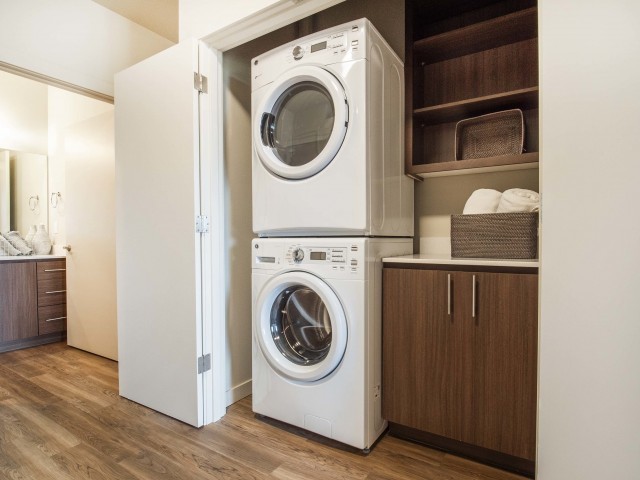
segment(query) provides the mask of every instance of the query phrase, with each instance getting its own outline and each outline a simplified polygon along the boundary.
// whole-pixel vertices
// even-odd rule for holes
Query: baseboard
[[[252,393],[252,383],[251,379],[246,381],[229,389],[226,393],[227,406],[228,406],[244,398]]]

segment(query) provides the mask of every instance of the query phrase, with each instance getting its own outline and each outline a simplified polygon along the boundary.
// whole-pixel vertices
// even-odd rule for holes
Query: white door
[[[200,426],[219,416],[210,409],[215,404],[210,398],[222,380],[214,378],[206,367],[206,356],[212,353],[212,328],[224,321],[218,314],[213,324],[211,310],[212,290],[221,290],[211,272],[221,273],[224,269],[212,263],[222,257],[210,251],[220,246],[210,236],[217,233],[220,220],[211,209],[213,199],[220,198],[219,186],[220,176],[214,165],[217,156],[202,151],[201,145],[211,144],[211,133],[201,137],[199,133],[199,119],[210,120],[218,98],[219,58],[193,39],[172,47],[116,75],[115,89],[116,161],[116,236],[120,395],[195,426]],[[198,71],[199,60],[201,73],[204,67],[215,72],[209,76],[209,94],[199,94],[194,85],[194,72]],[[210,234],[196,233],[196,217],[202,213],[208,215],[212,222]],[[216,369],[220,369],[224,353],[218,349],[213,356]]]
[[[68,126],[58,133],[60,153],[65,158],[65,191],[63,197],[50,199],[52,206],[64,211],[66,242],[70,247],[67,257],[67,340],[69,345],[112,359],[117,360],[116,290],[115,255],[115,207],[114,114],[112,104],[99,107],[103,112]],[[101,103],[95,100],[85,99],[90,102]]]

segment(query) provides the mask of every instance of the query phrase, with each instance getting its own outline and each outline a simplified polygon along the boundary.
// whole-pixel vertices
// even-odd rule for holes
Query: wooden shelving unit
[[[537,8],[531,0],[475,3],[475,10],[469,10],[470,1],[454,0],[446,5],[437,7],[436,15],[432,15],[437,3],[416,1],[408,8],[407,27],[408,35],[406,69],[406,173],[415,176],[425,176],[436,172],[458,174],[464,172],[475,172],[479,168],[520,168],[524,165],[536,166],[538,161],[538,85]],[[525,154],[459,161],[455,161],[455,124],[463,119],[517,107],[523,111],[525,122]],[[434,17],[432,25],[422,21]]]

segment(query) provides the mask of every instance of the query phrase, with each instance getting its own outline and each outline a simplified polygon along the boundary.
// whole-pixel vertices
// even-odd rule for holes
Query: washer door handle
[[[274,132],[273,122],[275,121],[275,117],[272,113],[265,112],[262,116],[260,125],[261,137],[263,145],[274,148],[273,132]]]

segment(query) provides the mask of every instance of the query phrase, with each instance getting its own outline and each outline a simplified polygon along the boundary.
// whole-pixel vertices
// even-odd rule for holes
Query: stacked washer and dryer
[[[413,253],[413,181],[403,174],[404,65],[368,20],[362,19],[313,34],[263,54],[252,61],[253,197],[253,230],[259,237],[252,242],[253,351],[253,411],[367,451],[387,426],[381,414],[381,257]]]

